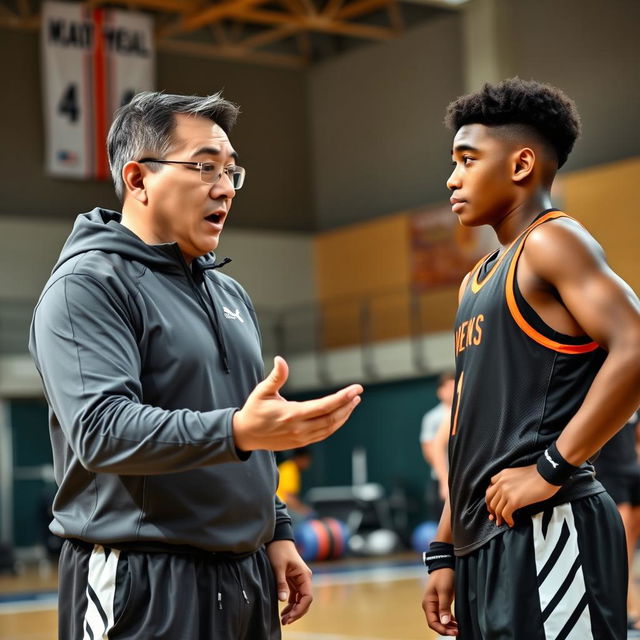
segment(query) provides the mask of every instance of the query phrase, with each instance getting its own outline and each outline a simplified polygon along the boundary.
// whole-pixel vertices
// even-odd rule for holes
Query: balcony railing
[[[374,292],[362,297],[348,297],[274,309],[257,309],[260,323],[265,356],[280,354],[286,357],[310,353],[319,355],[332,350],[354,347],[362,349],[363,361],[366,369],[367,350],[381,342],[405,339],[415,342],[413,353],[414,363],[419,370],[423,357],[420,338],[431,333],[446,331],[452,327],[457,300],[455,291],[450,288],[425,293],[406,288]],[[0,303],[0,355],[18,355],[27,353],[28,335],[35,300],[2,299]]]

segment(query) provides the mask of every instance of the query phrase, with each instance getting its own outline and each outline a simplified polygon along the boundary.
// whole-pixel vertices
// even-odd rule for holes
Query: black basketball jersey
[[[460,302],[455,323],[456,389],[452,411],[452,424],[449,444],[450,472],[449,476],[453,539],[456,555],[471,553],[508,526],[497,527],[489,518],[484,496],[492,477],[505,468],[532,465],[559,434],[580,406],[606,355],[605,351],[589,338],[562,335],[546,325],[521,294],[517,286],[516,271],[519,257],[529,234],[535,227],[561,217],[568,218],[564,213],[553,210],[544,212],[501,253],[496,252],[481,260],[471,272]],[[602,486],[595,479],[592,465],[585,463],[551,499],[515,512],[515,519],[561,503],[603,491]]]

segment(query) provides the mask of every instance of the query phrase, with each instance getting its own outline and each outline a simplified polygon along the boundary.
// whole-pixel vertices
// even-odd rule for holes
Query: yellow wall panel
[[[314,248],[318,296],[321,303],[324,345],[328,347],[348,346],[368,341],[379,341],[407,337],[414,333],[419,334],[451,330],[457,306],[458,286],[437,288],[411,295],[411,255],[410,212],[397,214],[320,234],[314,239]],[[581,221],[604,247],[610,266],[636,290],[640,292],[640,272],[638,256],[640,249],[640,203],[635,194],[636,186],[640,181],[640,157],[575,172],[563,176],[559,182],[558,197],[565,211]]]
[[[640,201],[637,195],[637,189],[640,182],[640,158],[633,158],[611,164],[574,172],[563,177],[562,182],[562,190],[564,194],[564,209],[583,223],[603,247],[610,265],[636,292],[640,292],[640,261],[638,257],[640,249]]]
[[[319,298],[324,301],[375,293],[407,287],[410,277],[408,216],[404,214],[395,214],[367,222],[320,234],[315,240],[315,257]]]
[[[401,213],[320,234],[315,241],[315,256],[318,289],[322,312],[322,330],[324,346],[334,348],[367,342],[404,337],[409,333],[409,316],[408,293],[410,274],[408,215]]]

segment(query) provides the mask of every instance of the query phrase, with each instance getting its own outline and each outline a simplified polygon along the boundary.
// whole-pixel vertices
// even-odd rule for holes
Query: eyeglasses
[[[234,190],[238,190],[243,186],[246,173],[244,168],[239,166],[233,165],[223,166],[218,163],[212,162],[202,162],[180,161],[162,160],[151,158],[143,158],[137,162],[144,163],[148,163],[153,162],[161,164],[176,164],[193,166],[198,168],[200,172],[200,176],[202,181],[209,184],[214,184],[218,182],[224,172],[232,183]]]

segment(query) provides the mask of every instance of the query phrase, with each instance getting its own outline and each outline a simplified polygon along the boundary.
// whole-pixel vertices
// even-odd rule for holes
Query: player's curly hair
[[[489,126],[506,125],[510,124],[530,126],[556,151],[559,168],[565,163],[581,130],[581,122],[575,103],[562,91],[550,85],[513,77],[493,85],[486,83],[480,91],[460,97],[448,105],[445,118],[446,126],[455,131],[468,124],[483,124]]]

